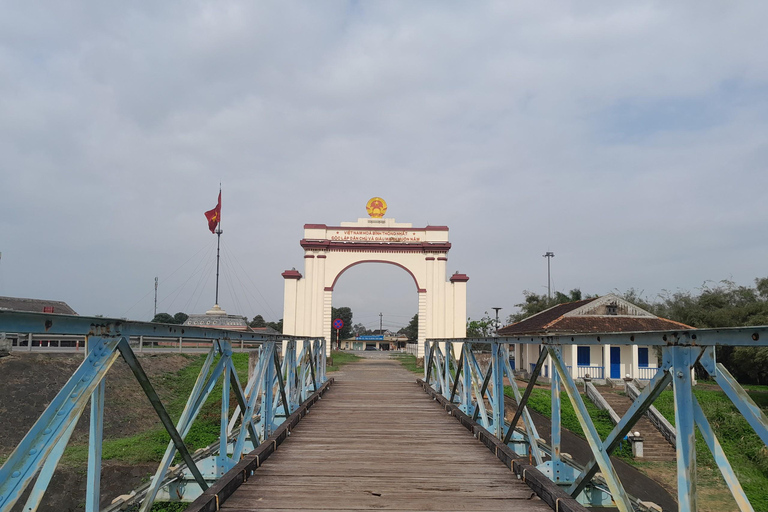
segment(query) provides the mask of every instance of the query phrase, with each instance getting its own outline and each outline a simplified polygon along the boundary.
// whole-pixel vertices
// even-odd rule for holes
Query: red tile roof
[[[499,329],[498,334],[502,336],[520,336],[564,333],[621,332],[648,331],[670,331],[684,329],[691,329],[691,327],[681,323],[647,314],[643,315],[620,315],[588,314],[568,315],[566,314],[601,298],[592,298],[558,305],[518,322]]]

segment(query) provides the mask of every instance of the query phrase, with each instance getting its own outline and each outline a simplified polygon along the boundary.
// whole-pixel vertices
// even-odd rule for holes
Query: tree
[[[370,334],[370,332],[362,323],[358,323],[353,326],[352,330],[352,334],[355,336],[359,336],[366,335]]]
[[[267,327],[267,324],[262,315],[256,315],[253,319],[249,324],[250,327],[255,328],[260,328]]]
[[[485,316],[478,320],[471,320],[471,318],[467,318],[467,332],[466,337],[471,338],[481,338],[493,336],[495,332],[495,320],[489,316],[488,312],[486,310]]]
[[[658,316],[683,323],[696,328],[707,328],[730,327],[768,324],[768,278],[757,278],[754,287],[737,286],[733,281],[723,280],[718,283],[706,282],[699,288],[698,295],[689,291],[663,292],[655,302],[643,300],[633,288],[622,295],[625,299],[636,304]],[[725,347],[717,347],[716,357],[741,383],[768,383],[768,347]]]
[[[275,322],[266,322],[266,327],[269,327],[282,334],[283,332],[283,320],[282,318]]]
[[[156,323],[175,324],[177,323],[174,317],[167,313],[158,313],[150,322]]]
[[[508,323],[514,323],[559,304],[578,301],[584,298],[592,298],[597,296],[595,295],[583,297],[580,289],[574,288],[567,294],[560,292],[555,292],[555,296],[551,298],[544,294],[540,295],[528,290],[524,290],[525,302],[514,305],[522,310],[516,314],[512,314],[507,318]]]
[[[415,314],[412,318],[407,326],[401,329],[398,333],[406,336],[409,341],[416,341],[418,338],[418,322],[419,324],[418,314]]]
[[[186,314],[182,312],[178,312],[173,316],[175,323],[179,324],[183,324],[188,318],[189,316]]]

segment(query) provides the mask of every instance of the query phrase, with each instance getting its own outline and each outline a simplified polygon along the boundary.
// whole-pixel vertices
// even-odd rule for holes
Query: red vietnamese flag
[[[215,233],[216,228],[219,224],[221,219],[221,190],[218,197],[218,202],[215,208],[211,210],[205,212],[205,216],[208,221],[209,230],[213,233]]]

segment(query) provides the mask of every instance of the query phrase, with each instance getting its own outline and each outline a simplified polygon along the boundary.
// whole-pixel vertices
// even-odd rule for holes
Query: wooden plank
[[[397,362],[384,359],[366,359],[348,366],[335,377],[334,385],[293,430],[276,452],[221,505],[221,509],[233,512],[257,510],[379,510],[535,511],[551,510],[507,467],[492,454],[444,409],[438,401],[432,399]]]

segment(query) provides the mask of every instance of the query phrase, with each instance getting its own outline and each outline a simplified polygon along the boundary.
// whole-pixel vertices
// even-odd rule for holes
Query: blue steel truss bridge
[[[86,337],[85,359],[0,469],[0,511],[5,512],[22,503],[25,511],[37,511],[79,418],[91,404],[85,510],[150,510],[156,500],[190,502],[188,510],[533,510],[586,511],[591,507],[607,507],[626,512],[654,509],[628,493],[609,456],[667,386],[674,390],[677,464],[677,508],[681,511],[697,511],[695,430],[699,429],[740,511],[754,511],[694,394],[692,372],[694,364],[700,363],[762,440],[768,444],[768,418],[716,358],[716,346],[764,346],[768,341],[768,327],[593,334],[555,337],[466,339],[435,339],[425,341],[424,378],[414,379],[394,362],[376,357],[348,367],[331,379],[326,376],[326,339],[278,336],[100,318],[0,311],[0,332]],[[171,439],[153,477],[137,493],[111,506],[100,508],[105,376],[119,356],[126,362]],[[605,440],[600,438],[562,355],[563,347],[575,345],[640,345],[661,347],[661,365]],[[143,368],[130,340],[143,337],[208,344],[208,354],[181,416],[174,423]],[[218,383],[222,383],[219,441],[202,452],[191,453],[184,439]],[[541,439],[526,404],[547,357],[551,362],[551,430],[548,443]],[[581,465],[561,452],[561,399],[569,399],[586,436],[592,460]],[[541,345],[539,358],[524,389],[519,389],[508,355],[513,344]],[[258,352],[258,364],[247,382],[241,384],[232,361],[233,347],[248,347]],[[505,410],[504,384],[513,387],[514,410]],[[490,348],[490,360],[478,360],[479,348]]]

